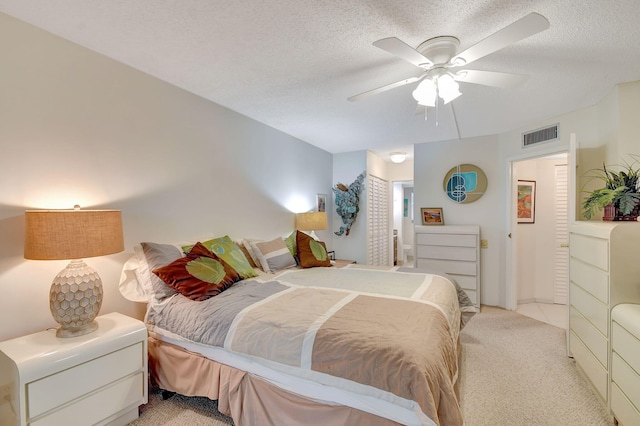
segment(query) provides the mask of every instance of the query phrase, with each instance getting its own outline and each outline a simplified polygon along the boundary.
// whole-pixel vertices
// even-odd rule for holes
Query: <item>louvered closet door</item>
[[[389,223],[390,217],[389,202],[389,186],[388,181],[369,174],[367,191],[368,225],[367,233],[368,235],[368,246],[367,263],[370,265],[389,265],[389,254],[390,232]]]
[[[568,270],[569,262],[569,251],[568,244],[569,240],[568,223],[568,169],[566,164],[555,166],[555,207],[556,211],[555,230],[555,254],[554,277],[554,303],[559,304],[567,304],[567,299],[569,276]]]

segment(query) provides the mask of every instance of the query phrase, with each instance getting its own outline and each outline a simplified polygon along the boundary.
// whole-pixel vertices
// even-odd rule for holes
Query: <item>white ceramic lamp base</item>
[[[60,326],[55,334],[59,337],[73,337],[91,333],[99,327],[94,320],[100,309],[103,297],[103,292],[101,279],[95,270],[87,265],[83,260],[74,260],[55,277],[50,290],[50,309],[53,317]]]

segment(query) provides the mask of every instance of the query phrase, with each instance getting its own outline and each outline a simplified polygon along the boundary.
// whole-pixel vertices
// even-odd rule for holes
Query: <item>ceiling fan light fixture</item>
[[[444,103],[447,104],[461,95],[458,84],[450,74],[444,74],[439,77],[437,83],[439,96],[443,99]]]
[[[390,158],[392,162],[398,164],[404,162],[406,158],[406,153],[402,152],[394,152],[390,154]]]
[[[419,84],[412,94],[415,100],[421,105],[432,107],[435,107],[435,105],[437,94],[437,90],[436,85],[434,81],[428,78],[426,78]]]

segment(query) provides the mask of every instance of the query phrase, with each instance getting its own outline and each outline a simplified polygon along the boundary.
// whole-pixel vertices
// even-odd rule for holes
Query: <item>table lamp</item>
[[[80,210],[79,206],[75,206],[73,210],[25,210],[25,236],[24,255],[25,259],[43,260],[72,260],[54,279],[50,291],[50,309],[53,317],[60,326],[55,334],[59,337],[72,337],[87,334],[96,330],[98,326],[94,320],[101,307],[103,295],[102,282],[97,272],[86,264],[81,258],[101,256],[120,252],[124,250],[121,210]]]
[[[296,229],[303,231],[311,231],[307,233],[312,237],[317,240],[318,238],[314,231],[315,230],[328,230],[327,212],[308,212],[297,214],[296,219]]]

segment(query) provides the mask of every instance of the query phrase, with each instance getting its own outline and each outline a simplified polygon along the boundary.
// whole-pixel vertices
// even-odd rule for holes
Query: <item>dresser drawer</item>
[[[582,260],[584,263],[591,264],[604,271],[609,271],[609,242],[605,239],[582,235],[576,234],[570,234],[570,256]]]
[[[590,322],[606,337],[608,337],[608,310],[607,306],[593,296],[571,282],[570,286],[571,296],[571,305],[579,311],[585,318],[589,318]]]
[[[116,416],[129,407],[134,407],[144,403],[144,389],[143,384],[145,376],[143,372],[127,377],[81,399],[49,414],[30,422],[31,426],[83,426],[96,424],[116,414]]]
[[[586,264],[579,260],[572,258],[570,260],[570,273],[571,281],[585,290],[597,298],[604,303],[608,303],[609,295],[609,278],[608,273],[591,265]]]
[[[28,384],[27,385],[28,416],[32,419],[50,410],[84,395],[121,378],[143,369],[144,365],[143,354],[143,343],[138,343],[119,350]]]
[[[453,260],[475,262],[477,259],[477,252],[476,248],[462,247],[438,246],[418,245],[416,250],[416,256],[419,258],[427,258],[449,260]]]
[[[466,235],[462,234],[422,234],[420,233],[416,235],[416,245],[456,246],[463,247],[477,247],[477,236],[470,234]]]
[[[616,383],[619,388],[627,397],[634,406],[636,410],[640,408],[640,375],[625,362],[618,354],[614,353],[612,357],[612,381]]]
[[[619,354],[636,372],[640,373],[640,340],[631,334],[619,324],[614,321],[612,324],[612,347],[613,351]],[[638,391],[640,394],[640,387]]]
[[[570,317],[571,331],[576,334],[602,364],[603,368],[606,368],[607,364],[608,354],[607,339],[585,318],[576,310],[572,307],[570,310]]]
[[[575,333],[570,332],[570,348],[575,360],[578,364],[580,368],[590,381],[603,401],[607,401],[608,374],[596,358],[581,341]]]
[[[464,275],[448,274],[457,282],[459,286],[466,290],[477,290],[477,285],[478,277],[471,275]]]
[[[474,305],[478,305],[478,299],[477,292],[474,290],[465,289],[464,291]]]
[[[618,426],[635,426],[640,425],[640,413],[631,403],[626,396],[614,382],[611,387],[611,408],[615,417],[618,421]]]
[[[440,271],[454,275],[468,275],[477,276],[477,262],[467,262],[447,260],[429,259],[425,259],[418,256],[416,259],[416,264],[417,268],[429,269],[433,271]]]

